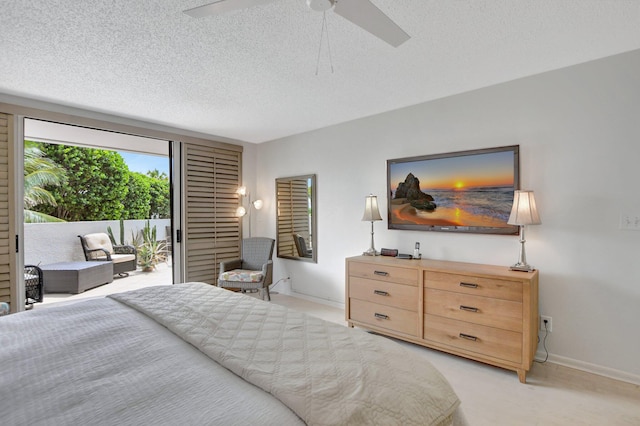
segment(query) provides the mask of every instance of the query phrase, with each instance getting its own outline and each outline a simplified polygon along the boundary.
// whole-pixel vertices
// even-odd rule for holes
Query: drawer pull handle
[[[458,284],[462,287],[469,288],[478,288],[478,284],[472,283],[461,282]]]
[[[461,333],[460,332],[459,337],[464,339],[473,341],[477,341],[479,339],[475,336],[470,335],[462,333]]]
[[[477,312],[480,310],[477,308],[468,306],[460,305],[459,309],[464,311],[471,312]]]
[[[378,313],[374,313],[375,318],[379,319],[383,319],[386,320],[390,318],[387,315]]]
[[[374,294],[382,296],[389,296],[389,293],[385,291],[378,290],[374,290]]]
[[[379,271],[378,270],[374,271],[375,276],[376,275],[383,276],[388,276],[389,274],[390,273],[383,271]]]

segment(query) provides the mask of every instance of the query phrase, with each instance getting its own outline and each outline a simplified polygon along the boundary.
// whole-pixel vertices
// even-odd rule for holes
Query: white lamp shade
[[[236,191],[236,193],[242,196],[245,196],[247,194],[247,190],[245,186],[240,186]]]
[[[382,220],[379,210],[377,201],[377,197],[371,194],[365,198],[365,209],[362,221],[377,221]]]
[[[263,206],[263,200],[258,199],[258,200],[253,201],[253,205],[256,210],[260,210]]]
[[[534,196],[533,191],[516,190],[514,193],[514,199],[512,209],[508,220],[508,224],[513,225],[532,225],[541,224],[541,222],[537,209]]]
[[[236,217],[241,217],[245,216],[247,212],[245,208],[246,207],[240,206],[236,209]]]

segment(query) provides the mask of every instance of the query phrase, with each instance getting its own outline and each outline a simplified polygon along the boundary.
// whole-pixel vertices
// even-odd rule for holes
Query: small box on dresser
[[[538,302],[538,272],[514,272],[503,266],[429,260],[405,260],[386,257],[357,256],[346,259],[346,319],[349,325],[365,328],[386,335],[468,358],[516,371],[521,382],[526,382],[526,373],[531,367],[537,344]]]

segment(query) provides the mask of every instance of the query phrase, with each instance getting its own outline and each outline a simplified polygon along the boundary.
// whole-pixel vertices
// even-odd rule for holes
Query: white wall
[[[640,50],[625,54],[527,78],[247,148],[255,162],[257,195],[265,200],[265,206],[255,219],[254,235],[275,236],[274,180],[278,177],[315,173],[318,179],[318,264],[275,259],[274,280],[291,275],[291,288],[295,293],[344,304],[344,258],[362,253],[369,245],[370,222],[361,222],[366,194],[378,194],[382,215],[386,218],[386,159],[515,144],[521,149],[521,188],[535,190],[543,224],[527,229],[527,253],[529,262],[540,270],[540,313],[553,317],[553,332],[547,342],[552,360],[640,383],[640,268],[640,232],[618,230],[620,213],[640,214],[640,83]],[[518,259],[518,239],[514,236],[496,236],[388,230],[386,220],[375,224],[376,248],[388,247],[411,253],[415,241],[421,242],[424,257],[492,264],[508,266]]]

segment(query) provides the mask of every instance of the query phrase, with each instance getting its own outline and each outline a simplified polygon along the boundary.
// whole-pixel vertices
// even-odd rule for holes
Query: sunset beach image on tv
[[[507,224],[513,201],[514,191],[519,188],[519,146],[514,146],[503,147],[415,157],[387,161],[388,195],[388,225],[390,229],[399,229],[514,234],[518,232],[517,226]]]

